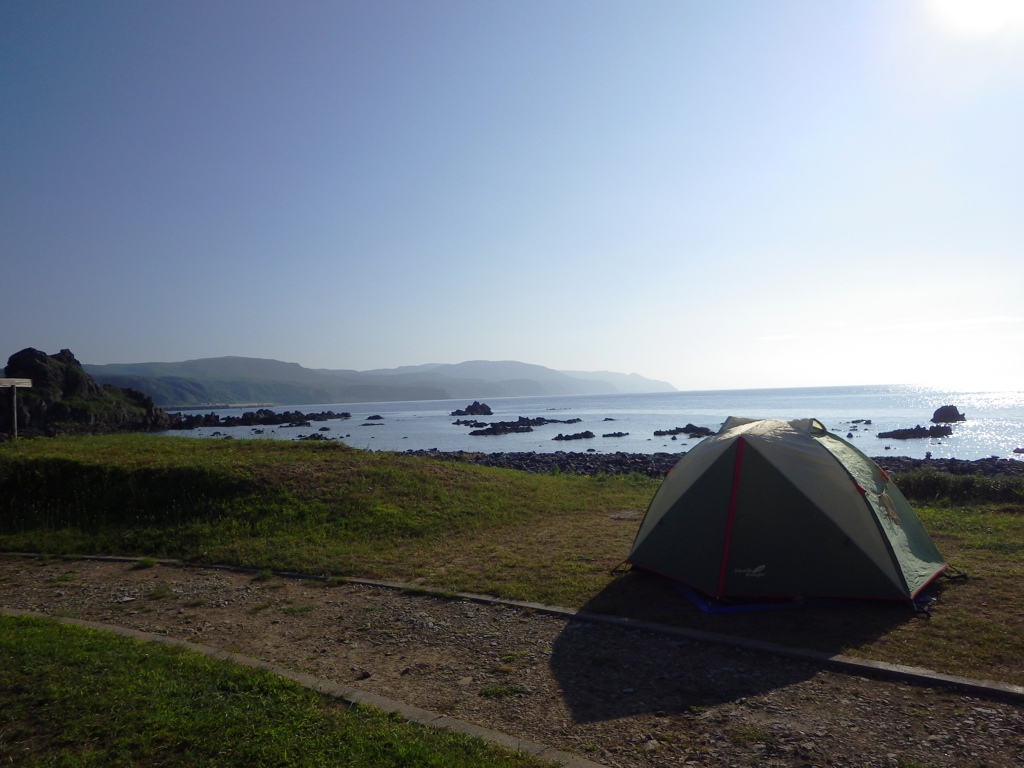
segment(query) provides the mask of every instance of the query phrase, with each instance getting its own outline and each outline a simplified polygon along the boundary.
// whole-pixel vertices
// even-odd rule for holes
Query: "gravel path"
[[[528,611],[348,584],[333,586],[296,579],[255,580],[251,575],[221,570],[164,566],[135,570],[128,564],[96,561],[48,562],[0,556],[0,605],[98,621],[200,642],[306,672],[614,766],[999,766],[1024,766],[1024,706],[1005,701],[981,699],[958,692],[853,676],[778,657],[697,643],[648,632],[576,621]]]

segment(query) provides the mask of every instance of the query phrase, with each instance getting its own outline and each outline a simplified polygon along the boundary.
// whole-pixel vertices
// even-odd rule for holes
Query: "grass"
[[[429,729],[365,707],[348,708],[265,671],[249,669],[178,648],[137,641],[41,619],[0,617],[0,730],[0,763],[73,766],[267,766],[274,765],[391,767],[396,766],[494,766],[524,768],[551,764],[500,749],[463,735]]]
[[[409,456],[356,451],[336,443],[293,443],[270,441],[209,441],[136,435],[27,441],[0,445],[0,550],[36,551],[56,555],[101,553],[236,564],[257,569],[262,580],[284,570],[328,576],[338,584],[348,577],[369,577],[415,584],[414,590],[434,594],[469,591],[631,616],[728,634],[930,668],[949,673],[1024,683],[1024,481],[914,472],[897,477],[947,561],[970,574],[968,581],[940,583],[939,604],[931,620],[916,617],[902,604],[861,603],[777,613],[706,615],[699,612],[659,579],[639,573],[611,574],[628,552],[642,514],[659,483],[640,476],[586,478],[567,474],[535,475]]]
[[[298,604],[296,605],[291,605],[283,607],[280,611],[286,615],[295,617],[304,615],[314,610],[316,608],[311,605]]]
[[[480,690],[479,695],[486,698],[497,699],[503,699],[508,697],[521,695],[527,692],[526,688],[517,684],[492,684],[486,686]]]
[[[557,530],[561,524],[583,515],[645,509],[657,483],[639,476],[595,478],[538,475],[349,449],[338,443],[315,444],[268,441],[215,441],[132,435],[23,441],[0,445],[0,549],[60,554],[101,553],[236,564],[261,570],[260,579],[271,578],[271,570],[416,581],[444,590],[475,590],[560,603],[601,588],[607,572],[625,555],[621,550],[581,552]],[[610,527],[626,530],[636,524],[620,520]]]

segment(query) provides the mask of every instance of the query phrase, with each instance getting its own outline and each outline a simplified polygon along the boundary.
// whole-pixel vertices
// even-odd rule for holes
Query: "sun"
[[[994,37],[1009,31],[1024,32],[1024,0],[928,0],[926,7],[935,21],[950,34],[966,38],[981,39]]]

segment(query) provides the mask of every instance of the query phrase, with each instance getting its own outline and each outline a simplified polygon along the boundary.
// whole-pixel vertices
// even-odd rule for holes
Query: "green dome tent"
[[[814,597],[886,598],[912,600],[947,567],[923,526],[904,496],[874,462],[846,441],[827,431],[818,420],[758,420],[730,417],[716,435],[705,439],[682,457],[657,491],[641,524],[627,562],[638,568],[661,574],[716,600],[739,600]]]

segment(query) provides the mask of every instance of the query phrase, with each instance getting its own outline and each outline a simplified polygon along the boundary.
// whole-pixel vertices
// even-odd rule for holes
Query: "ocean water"
[[[272,407],[271,411],[351,412],[352,419],[312,423],[312,427],[264,427],[262,434],[249,427],[205,429],[164,433],[169,435],[293,440],[316,433],[361,449],[394,451],[419,450],[495,452],[530,452],[581,451],[643,453],[686,451],[698,442],[680,434],[677,439],[653,436],[653,432],[692,424],[716,431],[728,416],[791,419],[813,417],[869,455],[973,459],[995,456],[1024,460],[1024,454],[1013,454],[1014,448],[1024,448],[1024,391],[951,391],[909,386],[850,386],[842,387],[704,391],[588,396],[485,398],[494,415],[487,417],[462,417],[488,422],[517,420],[520,416],[583,420],[575,424],[551,424],[534,428],[534,432],[495,436],[472,436],[470,427],[453,425],[452,411],[468,406],[467,400],[348,403]],[[952,425],[953,436],[940,439],[897,440],[877,438],[878,432],[929,424],[934,411],[942,405],[956,405],[968,421]],[[556,434],[573,434],[589,430],[596,438],[555,442]],[[213,409],[222,416],[241,413],[243,409]],[[373,426],[368,425],[371,414],[383,417]],[[602,437],[613,432],[629,433],[624,437]]]

